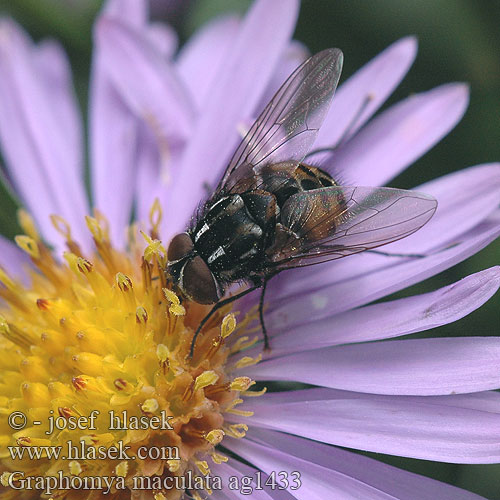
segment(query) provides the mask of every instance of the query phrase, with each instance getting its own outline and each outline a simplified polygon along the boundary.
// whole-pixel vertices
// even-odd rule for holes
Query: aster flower
[[[500,343],[497,337],[389,339],[423,331],[458,320],[488,301],[500,284],[500,268],[487,269],[430,293],[372,304],[376,300],[447,269],[486,246],[500,234],[500,165],[478,165],[417,187],[439,199],[439,209],[429,224],[412,236],[386,247],[390,253],[427,255],[419,259],[366,254],[280,275],[269,284],[266,315],[273,351],[263,354],[257,325],[256,298],[252,295],[215,315],[198,340],[195,358],[187,357],[193,331],[208,308],[178,299],[165,281],[165,244],[176,231],[182,230],[204,193],[203,183],[217,180],[241,135],[290,71],[307,56],[305,47],[290,38],[299,8],[296,0],[256,1],[244,19],[226,17],[210,22],[176,54],[176,36],[167,26],[149,25],[144,1],[109,1],[97,22],[91,84],[89,144],[93,213],[84,190],[82,130],[65,55],[56,42],[33,43],[16,23],[3,19],[0,30],[0,141],[5,161],[4,180],[27,208],[18,217],[25,234],[16,238],[18,249],[5,239],[0,240],[1,319],[0,400],[4,417],[17,411],[27,415],[27,426],[14,431],[5,417],[0,422],[2,498],[40,498],[40,490],[15,490],[26,477],[56,477],[59,470],[75,484],[88,478],[110,477],[109,498],[182,498],[184,490],[164,486],[166,478],[220,477],[225,490],[191,489],[189,497],[242,498],[245,491],[228,489],[233,480],[253,476],[254,498],[478,498],[471,493],[392,467],[335,446],[458,464],[500,462],[500,394]],[[353,184],[377,186],[387,182],[450,131],[465,111],[469,92],[463,84],[450,84],[409,98],[371,118],[409,69],[416,52],[416,40],[408,37],[392,45],[341,85],[314,148],[339,147],[321,158],[322,164]],[[107,451],[121,442],[142,458],[64,459],[53,457],[13,458],[6,446],[33,450],[56,445],[66,457],[71,443]],[[109,411],[134,417],[173,416],[164,430],[148,428],[109,429]],[[273,393],[252,389],[255,381],[299,381],[318,387]],[[98,412],[94,429],[73,429],[63,423]],[[54,488],[56,498],[93,498],[97,492]],[[134,477],[161,478],[163,484],[144,490],[134,489]],[[60,417],[60,428],[48,433],[50,416]],[[173,452],[168,457],[148,453],[159,449]],[[133,206],[137,223],[128,228]],[[286,484],[287,491],[271,487]]]

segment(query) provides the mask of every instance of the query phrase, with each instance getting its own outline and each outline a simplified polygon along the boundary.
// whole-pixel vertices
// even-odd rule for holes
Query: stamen
[[[96,242],[97,243],[101,244],[105,242],[105,234],[103,230],[96,219],[92,217],[88,216],[85,217],[87,226]]]
[[[20,290],[16,283],[11,279],[4,269],[0,267],[0,281],[5,287],[11,291],[16,292]]]
[[[233,408],[239,404],[243,403],[243,399],[235,399],[224,412],[229,413],[236,415],[249,417],[253,415],[254,411],[250,411],[238,410]]]
[[[145,308],[141,306],[140,306],[136,308],[136,323],[142,325],[146,325],[146,324],[148,320],[148,314]]]
[[[238,377],[233,380],[233,381],[230,386],[231,390],[235,391],[239,391],[242,392],[247,390],[250,386],[256,384],[253,380],[248,377]]]
[[[156,354],[160,362],[160,365],[163,371],[165,374],[170,364],[169,359],[169,351],[167,347],[163,344],[158,344],[156,351]]]
[[[144,402],[141,406],[141,408],[144,412],[149,413],[153,413],[157,411],[159,407],[159,403],[158,402],[155,398],[152,398],[145,401]]]
[[[149,219],[151,226],[151,238],[158,240],[159,238],[159,226],[161,222],[162,218],[162,208],[158,198],[155,199],[149,213]]]
[[[148,244],[144,252],[144,259],[148,261],[156,257],[159,263],[164,267],[166,263],[166,256],[167,252],[165,248],[160,240],[151,238],[151,237],[142,231],[141,230],[141,234],[147,243]]]
[[[67,419],[72,416],[74,416],[74,412],[70,409],[72,408],[64,407],[58,407],[58,412],[59,416],[60,416]]]
[[[195,464],[198,468],[202,475],[206,476],[206,475],[210,474],[210,468],[208,467],[208,463],[205,461],[195,461]]]
[[[86,390],[88,385],[90,381],[90,377],[85,376],[83,375],[79,375],[81,376],[73,377],[72,380],[72,384],[75,388],[77,391],[81,391]]]
[[[14,239],[17,245],[28,254],[31,258],[36,260],[40,258],[40,254],[37,241],[30,237],[25,235],[17,235]]]
[[[133,287],[132,282],[127,276],[121,273],[117,273],[116,276],[116,281],[120,290],[123,292],[127,292],[131,291]]]
[[[81,255],[81,251],[79,246],[72,238],[71,233],[71,229],[69,223],[62,217],[58,215],[51,215],[50,217],[52,224],[59,233],[65,238],[66,244],[69,250],[73,253],[79,256]]]
[[[19,446],[31,446],[31,438],[25,436],[21,436],[16,439],[16,444]]]
[[[129,311],[136,311],[136,303],[135,294],[133,288],[132,280],[127,276],[120,272],[115,275],[116,282],[119,289],[122,293],[121,295],[123,302],[125,308]]]
[[[262,354],[260,354],[255,358],[251,358],[253,357],[246,356],[238,360],[234,365],[236,369],[240,369],[246,367],[252,366],[260,362],[262,358]]]
[[[95,434],[85,435],[81,436],[80,441],[83,441],[86,445],[90,446],[105,445],[111,444],[115,439],[112,433],[104,433],[102,434]]]
[[[129,466],[127,460],[126,462],[125,460],[121,462],[116,466],[115,471],[116,475],[120,477],[126,477],[127,475]]]
[[[215,446],[219,444],[223,439],[225,434],[223,430],[221,429],[214,429],[205,435],[204,438],[210,443]]]
[[[221,330],[221,336],[224,340],[226,338],[233,333],[236,327],[236,319],[234,314],[230,313],[225,316],[222,321]]]
[[[130,385],[127,381],[122,378],[118,378],[114,380],[114,385],[117,390],[122,391],[128,391],[130,387]]]
[[[8,472],[3,472],[0,477],[0,482],[4,487],[8,487],[9,485],[9,481],[10,477],[12,474]]]
[[[17,217],[19,224],[22,228],[23,232],[36,241],[40,241],[40,237],[33,219],[28,212],[23,209],[19,209],[17,212]]]
[[[170,303],[169,312],[175,316],[184,316],[186,312],[185,308],[180,304],[180,301],[176,294],[167,288],[163,288],[164,295]]]
[[[167,347],[163,344],[158,344],[156,352],[158,358],[163,364],[168,358],[169,352]]]
[[[80,257],[79,256],[76,260],[76,264],[78,269],[81,273],[86,275],[86,276],[92,272],[93,267],[92,263],[85,259]]]
[[[213,451],[210,455],[214,463],[219,464],[223,463],[228,461],[228,457],[218,453],[214,452]]]
[[[236,327],[236,319],[233,313],[227,315],[223,318],[220,331],[220,335],[216,338],[214,340],[206,353],[205,358],[210,360],[224,343],[226,338],[233,333]]]
[[[75,460],[74,460],[68,463],[70,474],[74,475],[78,475],[82,472],[82,468],[79,462]]]
[[[260,337],[256,336],[251,339],[250,340],[248,336],[243,336],[238,339],[231,347],[231,354],[233,354],[247,349],[254,345],[258,342],[259,338]]]
[[[109,239],[108,229],[105,224],[101,224],[103,221],[101,215],[100,219],[88,216],[85,216],[86,224],[93,236],[93,239],[98,251],[106,267],[110,273],[115,273],[116,269]],[[97,211],[95,215],[98,215]]]
[[[214,371],[205,371],[195,379],[194,389],[195,393],[198,390],[214,384],[216,383],[219,377]]]
[[[245,437],[247,430],[248,432],[248,427],[247,425],[243,423],[238,423],[240,424],[233,424],[226,428],[225,429],[226,434],[234,438],[238,438],[239,439]]]
[[[22,331],[14,324],[9,324],[5,318],[0,315],[0,334],[4,337],[8,339],[15,344],[24,349],[28,350],[33,343],[30,337],[30,334]]]
[[[50,309],[51,305],[50,301],[46,299],[40,298],[39,297],[36,301],[36,304],[39,310],[40,309],[42,311],[47,311]]]
[[[178,471],[180,467],[181,463],[182,462],[178,459],[171,459],[167,460],[167,465],[170,472],[174,473]]]
[[[152,282],[152,266],[144,257],[142,258],[141,267],[142,282],[145,294],[149,294],[153,291]]]
[[[267,392],[267,388],[265,386],[262,390],[258,391],[244,391],[242,394],[243,396],[248,397],[258,397],[263,395]]]

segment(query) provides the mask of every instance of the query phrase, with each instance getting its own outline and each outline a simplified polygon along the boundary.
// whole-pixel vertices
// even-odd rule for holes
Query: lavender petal
[[[355,345],[346,345],[305,352],[266,361],[245,371],[245,375],[257,380],[288,380],[344,390],[379,394],[428,396],[466,393],[494,389],[500,387],[500,339],[493,337],[461,337],[402,340]],[[290,366],[294,366],[294,370],[286,370]]]
[[[140,29],[145,27],[149,14],[149,4],[148,0],[108,0],[104,5],[101,14],[101,16],[105,15],[120,20],[126,24],[135,28],[139,28]]]
[[[37,70],[41,77],[39,82],[46,86],[46,96],[52,100],[51,109],[58,115],[54,123],[60,128],[59,133],[65,137],[65,156],[72,159],[67,162],[67,168],[74,168],[78,175],[83,175],[83,161],[84,155],[82,122],[78,102],[72,87],[72,76],[69,61],[62,47],[58,42],[51,40],[44,40],[37,46],[34,54]]]
[[[369,458],[340,449],[298,437],[262,429],[251,429],[243,440],[229,442],[230,450],[265,470],[284,470],[300,472],[303,479],[304,489],[300,488],[294,494],[302,493],[302,498],[380,498],[410,500],[417,498],[421,500],[433,500],[438,498],[444,500],[469,500],[482,498],[474,494],[449,485],[390,466]],[[320,492],[315,488],[318,481],[327,490],[329,483],[332,487],[330,492],[326,491],[326,496],[316,496]]]
[[[326,148],[335,146],[341,138],[344,139],[353,135],[385,101],[406,74],[415,59],[417,48],[417,40],[413,37],[406,37],[394,43],[359,70],[343,84],[339,86],[330,110],[321,128],[313,148]]]
[[[98,21],[96,32],[97,43],[102,51],[103,60],[113,84],[135,115],[149,125],[157,137],[159,142],[164,142],[168,145],[169,140],[184,140],[192,132],[193,110],[181,83],[172,67],[165,61],[147,38],[140,32],[113,18],[103,17]],[[141,74],[141,79],[135,76]]]
[[[474,311],[491,298],[498,291],[500,277],[498,266],[469,276],[453,284],[429,293],[366,306],[318,320],[310,320],[307,325],[307,335],[303,335],[303,326],[292,328],[272,330],[272,351],[266,355],[266,359],[276,358],[285,354],[294,353],[336,345],[385,339],[406,335],[438,327],[458,320]],[[251,351],[244,354],[255,355],[260,346]],[[258,373],[265,365],[259,365]]]
[[[125,229],[130,219],[134,194],[135,162],[138,123],[123,102],[111,83],[106,73],[106,67],[103,63],[101,55],[97,52],[94,56],[89,108],[90,138],[90,149],[92,176],[92,189],[95,207],[105,214],[109,221],[112,240],[119,249],[125,245]]]
[[[250,424],[260,427],[277,430],[331,444],[380,453],[454,463],[497,463],[500,459],[500,393],[492,391],[464,395],[438,396],[398,396],[376,395],[326,389],[309,389],[282,393],[275,393],[256,398],[240,406],[242,410],[254,411]]]
[[[213,474],[222,478],[222,483],[225,487],[223,491],[226,495],[229,491],[236,498],[244,500],[248,498],[251,491],[252,498],[259,500],[292,500],[295,498],[285,492],[281,495],[262,483],[263,490],[255,489],[257,485],[255,481],[256,475],[260,472],[256,469],[233,459],[226,463],[217,464],[213,468]],[[230,491],[227,487],[231,481],[231,477],[237,477],[241,484],[243,476],[249,477],[253,477],[254,481],[249,485],[253,490],[248,489],[245,493],[237,490]],[[266,477],[263,473],[261,477]]]
[[[88,206],[79,167],[70,168],[75,162],[74,154],[68,156],[69,145],[58,124],[58,114],[51,106],[52,100],[47,95],[47,89],[37,70],[32,43],[17,25],[11,21],[5,19],[1,21],[0,68],[2,75],[0,82],[0,140],[12,183],[35,219],[45,238],[51,243],[63,247],[63,238],[52,226],[49,216],[54,213],[64,216],[71,226],[73,238],[79,241],[83,248],[89,248],[90,239],[85,226],[84,215],[88,213]]]
[[[468,104],[468,87],[463,84],[450,84],[441,86],[430,91],[412,96],[395,105],[375,118],[344,146],[335,151],[325,163],[325,168],[334,172],[342,178],[348,178],[350,183],[362,185],[382,185],[389,181],[433,146],[455,126],[462,117]]]
[[[156,22],[150,25],[147,31],[148,38],[157,50],[164,58],[168,60],[172,59],[178,47],[179,42],[177,32],[170,26],[164,23]]]
[[[221,67],[230,52],[232,44],[240,27],[240,19],[235,16],[225,16],[209,22],[193,35],[181,49],[177,58],[176,67],[179,75],[188,89],[197,109],[201,109],[208,105],[211,98],[209,93],[214,87],[221,72]]]

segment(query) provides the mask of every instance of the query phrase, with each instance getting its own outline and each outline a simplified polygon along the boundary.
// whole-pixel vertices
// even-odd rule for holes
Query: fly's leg
[[[460,243],[453,243],[439,250],[435,250],[425,254],[414,253],[416,254],[408,253],[394,253],[386,252],[375,250],[366,250],[366,253],[371,253],[389,257],[393,257],[420,258],[428,257],[454,247]]]
[[[267,334],[267,330],[265,326],[263,308],[264,302],[264,298],[268,279],[264,279],[262,286],[262,291],[260,296],[259,305],[259,316],[262,330],[264,337],[264,346],[265,350],[270,350],[269,338]]]
[[[374,250],[366,250],[366,253],[370,253],[388,257],[398,257],[419,258],[423,258],[429,256],[425,254],[412,254],[410,253],[406,254],[396,253],[392,253]]]
[[[218,302],[214,305],[210,311],[202,320],[198,326],[196,330],[192,340],[190,349],[189,358],[193,357],[196,340],[201,330],[206,323],[215,312],[222,307],[235,301],[253,291],[262,285],[256,285],[238,294]]]

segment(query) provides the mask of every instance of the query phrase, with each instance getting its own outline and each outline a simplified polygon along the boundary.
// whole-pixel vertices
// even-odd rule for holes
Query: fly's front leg
[[[198,326],[196,330],[192,340],[190,349],[189,358],[193,357],[196,340],[201,330],[208,320],[217,310],[226,305],[246,295],[251,292],[260,287],[260,285],[256,285],[238,294],[228,298],[220,301],[215,304],[209,312],[202,320]]]
[[[265,278],[262,285],[262,289],[259,302],[259,316],[262,330],[264,338],[264,346],[265,350],[270,350],[269,338],[267,334],[267,330],[265,326],[263,309],[264,303],[264,299],[268,280],[269,279]]]

